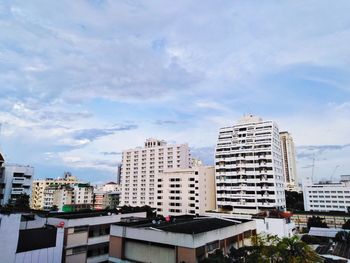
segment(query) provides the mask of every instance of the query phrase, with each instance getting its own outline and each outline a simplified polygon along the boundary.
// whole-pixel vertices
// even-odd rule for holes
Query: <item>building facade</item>
[[[285,209],[285,196],[281,148],[278,126],[272,121],[265,121],[255,116],[250,115],[244,117],[233,126],[221,128],[219,133],[215,156],[216,182],[217,206],[219,210],[228,211],[235,213],[256,213],[262,210],[266,210],[276,208],[281,210]]]
[[[289,191],[298,191],[298,181],[296,165],[295,149],[294,142],[292,136],[287,132],[285,131],[280,133],[281,146],[283,163],[283,168],[285,184],[285,189]]]
[[[183,169],[176,168],[167,170],[159,174],[157,186],[157,213],[166,216],[171,215],[173,216],[186,214],[195,215],[203,215],[206,211],[216,209],[215,186],[215,172],[213,166],[204,166],[198,162],[191,168]]]
[[[102,211],[93,211],[95,212],[79,213],[60,213],[56,215],[52,215],[48,220],[48,224],[53,225],[58,225],[64,228],[63,248],[62,255],[62,262],[69,263],[99,263],[108,262],[109,251],[110,233],[111,225],[119,222],[122,218],[127,217],[146,218],[146,212],[133,213],[127,214],[118,214]]]
[[[137,148],[123,151],[122,157],[121,180],[121,205],[138,206],[148,205],[152,207],[156,207],[157,181],[160,173],[163,173],[166,169],[177,168],[189,168],[191,164],[190,151],[187,144],[179,144],[169,145],[164,141],[153,139],[147,139],[143,148]]]
[[[256,234],[255,225],[255,221],[243,220],[234,220],[204,217],[188,218],[175,217],[168,222],[156,222],[156,220],[148,220],[137,222],[121,222],[111,226],[109,253],[109,262],[133,262],[174,263],[180,262],[193,263],[200,262],[217,249],[221,249],[226,255],[232,247],[238,248],[247,245],[251,245],[250,240],[251,236]]]
[[[334,183],[329,181],[323,182],[313,183],[309,177],[303,182],[303,186],[304,206],[305,211],[315,211],[324,212],[335,211],[348,212],[350,208],[350,175],[342,175],[339,183]]]
[[[46,263],[50,262],[55,263],[62,263],[62,258],[63,242],[64,230],[56,226],[46,225],[44,218],[35,218],[35,216],[20,213],[12,214],[2,214],[0,211],[0,248],[1,262],[6,263],[20,263],[27,262]]]
[[[74,206],[84,205],[83,208],[91,208],[93,204],[93,199],[94,195],[93,191],[93,187],[88,184],[79,183],[72,185],[62,185],[56,188],[53,193],[53,206],[57,207],[59,211],[64,211],[65,207],[73,205]]]
[[[37,210],[50,210],[53,206],[53,195],[56,189],[61,186],[66,185],[72,185],[80,182],[73,176],[69,173],[65,173],[63,178],[58,178],[54,179],[52,178],[48,178],[44,179],[34,180],[32,185],[31,208]]]
[[[34,168],[30,166],[19,165],[15,164],[3,164],[0,168],[0,205],[5,205],[16,200],[16,198],[22,194],[31,195],[31,190],[34,173]]]
[[[16,263],[29,262],[46,263],[50,262],[57,263],[99,263],[108,262],[110,231],[111,224],[120,222],[121,218],[127,217],[146,218],[146,212],[123,214],[118,214],[105,211],[94,211],[74,213],[53,213],[41,212],[40,214],[34,213],[2,213],[0,210],[0,251],[2,263]]]

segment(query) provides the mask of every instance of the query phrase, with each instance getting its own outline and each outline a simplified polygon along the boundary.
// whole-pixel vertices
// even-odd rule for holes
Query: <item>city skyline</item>
[[[316,179],[329,178],[337,166],[335,181],[342,174],[350,174],[350,121],[350,81],[349,77],[350,65],[350,18],[347,13],[350,3],[344,0],[332,5],[325,1],[292,1],[263,3],[258,1],[210,2],[179,1],[168,3],[147,2],[71,1],[48,2],[44,1],[19,2],[5,1],[0,4],[0,23],[2,27],[0,34],[0,118],[1,128],[0,145],[6,161],[35,166],[35,178],[56,177],[68,171],[85,181],[104,182],[114,180],[123,150],[142,146],[146,138],[156,138],[175,143],[189,143],[193,157],[200,157],[207,165],[214,165],[214,149],[220,127],[233,125],[244,114],[250,113],[278,123],[280,131],[288,131],[293,137],[297,152],[297,171],[300,178],[310,175],[314,158],[314,171]]]

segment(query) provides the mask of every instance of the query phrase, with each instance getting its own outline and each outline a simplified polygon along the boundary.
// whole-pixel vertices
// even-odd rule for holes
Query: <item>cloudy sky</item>
[[[249,1],[237,0],[197,1],[181,0],[173,1],[137,0],[113,1],[94,0],[86,1],[10,1],[2,0],[0,5],[0,120],[2,124],[0,144],[8,162],[34,165],[36,169],[36,178],[60,176],[64,171],[71,171],[82,179],[94,182],[114,180],[116,176],[116,165],[120,160],[121,150],[142,145],[146,137],[154,137],[174,142],[188,142],[194,155],[200,157],[208,164],[213,164],[213,152],[219,127],[232,124],[244,114],[251,113],[277,122],[281,130],[288,130],[294,137],[298,153],[298,175],[303,177],[311,174],[312,159],[315,158],[315,177],[328,179],[338,165],[334,178],[342,174],[350,174],[350,1],[295,0],[285,1]]]

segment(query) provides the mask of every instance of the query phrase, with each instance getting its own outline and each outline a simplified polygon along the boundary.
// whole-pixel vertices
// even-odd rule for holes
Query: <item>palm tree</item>
[[[294,236],[290,238],[284,238],[279,242],[277,246],[277,250],[279,254],[279,261],[277,262],[294,263],[312,263],[323,262],[323,259],[319,256],[317,254],[312,248],[298,238],[297,236]]]

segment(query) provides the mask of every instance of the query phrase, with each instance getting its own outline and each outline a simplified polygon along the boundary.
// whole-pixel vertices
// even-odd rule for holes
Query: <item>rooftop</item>
[[[69,212],[52,212],[48,214],[48,217],[51,217],[65,219],[78,219],[82,218],[95,217],[106,216],[115,214],[117,214],[106,210],[100,211],[101,210],[97,211],[87,211]]]
[[[137,228],[151,228],[161,230],[167,232],[179,233],[190,234],[196,234],[214,230],[230,226],[237,225],[248,221],[250,220],[236,220],[207,217],[180,216],[179,216],[177,217],[171,217],[169,222],[163,221],[165,220],[153,219],[143,220],[127,222],[122,222],[116,223],[116,225]]]

